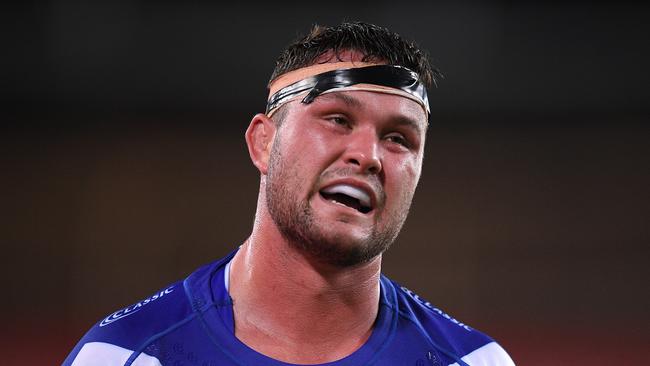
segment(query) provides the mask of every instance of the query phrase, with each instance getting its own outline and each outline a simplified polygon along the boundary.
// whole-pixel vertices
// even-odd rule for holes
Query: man
[[[189,277],[133,305],[109,315],[88,332],[65,361],[63,365],[255,365],[326,364],[330,366],[363,365],[514,365],[504,350],[489,337],[452,318],[380,274],[382,254],[397,236],[406,218],[420,176],[429,111],[426,90],[438,75],[415,45],[385,29],[365,23],[348,23],[332,28],[314,27],[310,34],[289,46],[281,55],[271,79],[267,112],[254,116],[245,135],[251,160],[260,172],[260,187],[254,227],[250,236],[234,253],[193,273]]]

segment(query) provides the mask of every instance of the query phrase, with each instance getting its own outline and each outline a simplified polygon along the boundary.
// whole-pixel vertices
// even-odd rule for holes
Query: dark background
[[[1,79],[0,196],[2,267],[0,354],[4,365],[59,364],[92,322],[149,294],[211,260],[221,257],[245,240],[252,226],[259,176],[249,160],[242,136],[253,114],[264,109],[267,82],[280,49],[315,22],[332,25],[344,20],[365,20],[391,28],[425,48],[447,77],[430,94],[432,109],[424,171],[410,216],[400,237],[385,256],[384,272],[458,319],[486,332],[501,342],[519,365],[576,365],[645,364],[650,357],[649,228],[650,216],[650,112],[650,52],[648,45],[650,7],[640,2],[468,2],[377,1],[351,4],[343,1],[250,3],[107,1],[24,2],[4,5],[0,17],[2,36]]]

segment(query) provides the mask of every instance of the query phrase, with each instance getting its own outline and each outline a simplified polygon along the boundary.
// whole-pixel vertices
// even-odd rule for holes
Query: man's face
[[[343,91],[320,95],[310,105],[295,101],[286,105],[287,111],[273,143],[266,183],[266,203],[272,217],[282,233],[292,244],[317,260],[336,266],[350,266],[367,262],[387,249],[397,236],[407,216],[421,171],[426,127],[426,115],[421,106],[410,99],[395,95],[364,91]]]

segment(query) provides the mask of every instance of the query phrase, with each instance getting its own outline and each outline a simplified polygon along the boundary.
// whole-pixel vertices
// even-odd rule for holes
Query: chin
[[[320,263],[340,268],[357,266],[369,262],[388,248],[384,242],[375,240],[368,232],[368,230],[362,230],[358,228],[351,230],[349,225],[345,231],[345,227],[341,229],[329,226],[326,232],[321,232],[302,242],[300,246],[308,255]]]

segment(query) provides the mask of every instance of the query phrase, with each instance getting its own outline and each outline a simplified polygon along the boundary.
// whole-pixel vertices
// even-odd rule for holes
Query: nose
[[[382,169],[382,163],[379,154],[378,140],[374,132],[370,131],[358,131],[350,137],[345,153],[344,160],[346,164],[357,167],[362,174],[378,174]]]

